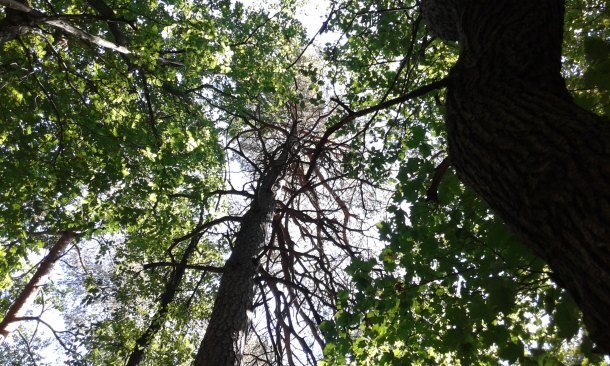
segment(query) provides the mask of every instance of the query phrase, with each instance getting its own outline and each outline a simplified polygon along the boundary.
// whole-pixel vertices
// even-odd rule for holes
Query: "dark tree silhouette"
[[[460,58],[452,70],[448,89],[446,118],[450,158],[461,180],[476,191],[532,250],[548,263],[558,284],[567,289],[583,312],[585,324],[599,351],[610,354],[610,200],[610,124],[607,120],[582,109],[573,102],[560,73],[563,29],[564,2],[560,0],[522,1],[507,0],[499,1],[464,0],[460,1],[428,1],[424,10],[430,26],[440,36],[450,34],[449,40],[456,38],[460,45]]]

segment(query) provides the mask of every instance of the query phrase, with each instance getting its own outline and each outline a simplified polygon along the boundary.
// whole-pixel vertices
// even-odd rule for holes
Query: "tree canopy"
[[[397,1],[334,1],[310,31],[300,20],[303,9],[317,4],[286,0],[241,3],[237,1],[0,0],[0,258],[1,362],[14,365],[406,365],[442,364],[605,365],[608,330],[575,288],[586,287],[601,293],[608,287],[608,240],[590,248],[599,258],[598,283],[567,282],[550,243],[546,254],[512,217],[522,211],[500,207],[480,184],[486,172],[513,172],[501,159],[487,159],[464,170],[463,137],[457,141],[455,121],[477,121],[476,114],[506,122],[485,100],[492,92],[471,96],[490,85],[509,103],[525,99],[527,116],[556,112],[552,103],[535,102],[535,97],[560,82],[559,94],[606,129],[610,107],[610,10],[602,0],[567,0],[556,24],[563,22],[563,47],[552,61],[562,65],[561,74],[519,57],[548,57],[543,20],[531,21],[536,32],[520,32],[512,40],[490,31],[480,52],[476,31],[501,23],[474,16],[482,1],[459,0],[462,13],[458,37],[446,37],[439,24],[452,16],[435,14],[435,1]],[[531,220],[548,238],[577,236],[578,229],[561,222],[545,230],[553,215]],[[610,151],[601,149],[598,167],[585,158],[577,170],[605,172]],[[575,134],[561,140],[565,146],[599,146],[593,135],[588,141]],[[602,222],[609,209],[604,194],[581,209],[596,207]],[[509,154],[489,123],[493,154]],[[519,206],[519,178],[505,191]],[[556,136],[560,127],[545,125],[543,132]],[[552,183],[526,197],[542,197]],[[469,71],[490,66],[478,79]],[[465,109],[473,100],[487,107]],[[557,141],[536,140],[543,149]],[[564,6],[561,0],[544,0],[545,4]],[[561,40],[561,28],[556,29],[551,38]],[[589,182],[603,190],[607,183]]]

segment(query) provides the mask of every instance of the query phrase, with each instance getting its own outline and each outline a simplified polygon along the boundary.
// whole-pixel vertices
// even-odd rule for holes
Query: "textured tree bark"
[[[461,180],[476,191],[528,246],[548,263],[557,282],[569,292],[582,310],[589,333],[601,353],[610,353],[610,122],[578,107],[572,100],[560,74],[564,5],[562,0],[459,0],[457,4],[460,58],[452,70],[448,90],[446,119],[450,158]]]
[[[258,267],[256,257],[261,247],[266,244],[275,206],[275,195],[273,191],[273,187],[282,174],[295,141],[293,137],[288,137],[286,145],[278,158],[273,161],[260,179],[256,192],[256,196],[244,217],[231,254],[224,267],[217,296],[209,323],[195,360],[194,366],[237,366],[241,364],[247,333],[249,329],[254,295],[254,280]]]
[[[15,329],[19,318],[24,314],[35,299],[39,288],[57,260],[58,260],[65,250],[75,237],[75,233],[70,231],[65,231],[51,249],[45,258],[41,262],[35,273],[19,295],[9,308],[6,315],[0,323],[0,342],[6,339],[11,332]]]
[[[195,365],[200,366],[235,366],[240,365],[244,348],[246,335],[250,324],[249,320],[254,294],[254,280],[257,270],[257,264],[255,258],[259,248],[264,244],[267,236],[267,230],[273,210],[272,199],[265,198],[265,203],[263,207],[251,208],[245,217],[236,240],[236,244],[230,257],[225,265],[210,321],[196,358]]]
[[[257,198],[252,204],[244,218],[235,242],[235,247],[225,265],[210,321],[196,358],[195,365],[200,366],[227,366],[240,365],[249,324],[249,317],[254,296],[254,278],[256,274],[258,265],[255,261],[259,248],[266,243],[268,229],[274,208],[274,194],[269,186],[268,189],[260,189]]]

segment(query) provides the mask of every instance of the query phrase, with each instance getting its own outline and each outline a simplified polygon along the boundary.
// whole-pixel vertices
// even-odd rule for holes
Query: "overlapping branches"
[[[254,314],[261,321],[253,323],[245,354],[244,364],[295,365],[313,365],[320,357],[324,344],[319,328],[321,321],[331,319],[336,309],[336,299],[338,291],[350,289],[351,284],[344,271],[352,257],[366,258],[372,253],[367,242],[370,221],[376,214],[374,201],[383,199],[375,189],[375,185],[360,174],[349,174],[345,171],[344,158],[351,148],[350,141],[353,137],[331,138],[326,127],[328,119],[337,110],[324,105],[309,105],[305,107],[289,100],[278,113],[264,113],[264,106],[255,107],[253,112],[234,115],[227,127],[227,149],[232,171],[231,185],[240,185],[239,190],[255,190],[266,170],[272,166],[287,143],[287,138],[293,134],[297,137],[292,156],[284,164],[280,178],[274,184],[276,201],[275,212],[272,219],[270,239],[258,255],[259,269]],[[248,207],[249,199],[233,200],[229,207],[237,215]],[[306,177],[309,170],[313,172],[312,177]]]

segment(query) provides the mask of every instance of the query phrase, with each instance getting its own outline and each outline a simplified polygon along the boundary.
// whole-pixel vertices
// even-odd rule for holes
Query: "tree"
[[[515,131],[519,144],[498,139],[507,123],[487,126],[488,120],[503,118],[526,131],[540,118],[561,118],[561,110],[597,123],[602,120],[573,105],[559,74],[562,11],[551,12],[559,2],[452,1],[440,6],[425,0],[423,12],[415,1],[348,1],[335,3],[318,33],[337,32],[338,41],[328,43],[321,55],[311,54],[316,42],[305,38],[292,1],[280,1],[259,11],[229,1],[140,3],[91,1],[71,3],[0,1],[5,16],[0,22],[3,114],[10,117],[0,130],[2,191],[2,286],[15,285],[0,303],[7,310],[36,268],[34,255],[58,232],[75,232],[78,239],[62,259],[62,279],[40,293],[62,311],[69,329],[51,334],[66,350],[66,363],[109,364],[210,364],[229,365],[386,364],[545,364],[596,362],[592,342],[603,350],[605,333],[596,333],[595,324],[606,320],[589,312],[577,281],[563,278],[577,268],[556,267],[559,256],[539,249],[531,231],[549,238],[573,233],[548,221],[533,211],[551,189],[532,196],[530,186],[550,188],[560,170],[533,169],[515,160],[524,150],[521,131]],[[590,17],[608,20],[604,7],[592,1],[569,3],[564,74],[579,103],[602,112],[607,109],[607,28],[588,25]],[[527,163],[567,147],[589,148],[565,136],[551,148],[540,142],[553,136],[545,126],[525,136],[541,154],[524,154]],[[34,336],[18,338],[34,361],[42,346]],[[599,261],[601,286],[582,287],[583,295],[603,288],[605,264]],[[532,173],[546,174],[548,182],[515,178]],[[480,141],[461,127],[486,122],[476,131]],[[578,29],[591,29],[581,50]],[[20,319],[45,326],[42,317],[26,316]],[[490,20],[499,5],[508,12],[498,19]],[[584,309],[588,331],[583,329],[578,308]],[[553,283],[552,277],[568,289],[575,300]],[[370,228],[378,219],[379,240]],[[525,104],[534,117],[516,108]],[[559,206],[564,190],[554,192]],[[566,171],[581,171],[575,162]],[[441,42],[438,36],[460,42]],[[16,352],[10,343],[4,353]]]
[[[573,102],[560,73],[564,10],[563,1],[519,2],[495,2],[491,5],[470,1],[456,3],[445,12],[457,17],[437,19],[448,25],[452,23],[462,46],[458,63],[452,68],[447,98],[447,131],[450,159],[462,181],[476,191],[510,227],[532,251],[545,260],[553,272],[554,279],[569,292],[581,309],[591,337],[601,352],[610,353],[610,334],[606,331],[610,325],[610,246],[607,229],[610,218],[608,212],[607,183],[610,173],[607,162],[610,152],[606,142],[610,137],[610,125],[607,120],[585,110]]]
[[[111,193],[118,188],[126,203],[99,208],[105,215],[93,232],[85,230],[84,235],[101,240],[98,251],[110,253],[118,269],[111,282],[84,266],[75,277],[84,277],[85,293],[83,304],[93,309],[97,303],[103,308],[92,325],[74,317],[74,333],[87,332],[74,338],[70,350],[85,346],[88,351],[83,357],[74,352],[71,356],[95,363],[114,358],[126,358],[128,364],[139,364],[167,340],[167,322],[178,323],[182,328],[210,315],[208,337],[229,336],[234,332],[245,334],[249,329],[245,310],[253,306],[254,280],[262,291],[256,306],[270,322],[265,329],[276,328],[281,338],[257,334],[262,345],[271,344],[273,355],[269,362],[294,362],[303,355],[309,364],[314,364],[323,345],[316,328],[324,316],[331,314],[337,285],[341,285],[341,251],[353,256],[360,251],[348,242],[348,232],[361,230],[358,222],[350,226],[348,202],[355,204],[367,191],[356,174],[346,180],[340,167],[341,157],[349,143],[349,136],[339,142],[331,141],[322,128],[337,107],[323,113],[323,106],[304,111],[305,104],[320,104],[320,83],[311,67],[300,66],[284,76],[273,73],[274,68],[292,63],[296,54],[290,41],[254,50],[247,44],[254,33],[261,39],[273,39],[279,30],[299,35],[296,23],[285,15],[269,17],[264,13],[244,13],[242,8],[227,9],[220,3],[221,19],[228,28],[220,30],[235,38],[233,49],[235,59],[227,69],[199,85],[185,77],[163,83],[158,91],[160,100],[165,97],[182,108],[172,115],[189,128],[190,105],[200,105],[205,112],[215,108],[208,118],[233,120],[226,128],[230,141],[226,148],[235,152],[251,172],[252,190],[210,189],[204,184],[177,179],[174,186],[166,177],[148,183],[148,187],[163,189],[143,192],[142,197],[134,194],[130,179],[141,179],[143,174],[126,170],[122,163],[120,176],[107,175]],[[230,302],[239,309],[228,316],[244,320],[229,331],[214,331],[215,323],[224,315],[204,314],[205,302],[197,292],[202,282],[213,289],[215,280],[204,277],[209,272],[222,274],[218,304],[227,303],[222,289],[241,290],[239,286],[223,286],[223,281],[252,288],[238,293],[247,295],[240,301]],[[143,154],[152,161],[150,169],[173,170],[178,176],[208,174],[216,166],[203,159],[189,165],[168,166],[173,160],[157,160],[157,155],[168,156],[152,144]],[[215,219],[209,202],[233,193],[252,201],[247,204],[238,204],[237,214]],[[172,145],[180,145],[188,151],[205,145],[206,130],[183,134],[178,130],[167,130],[166,137]],[[232,261],[219,266],[219,257],[203,249],[207,246],[219,248],[218,253],[229,253],[251,267],[231,282]],[[136,55],[132,52],[118,52],[120,58],[142,78],[165,72],[152,67],[141,69],[136,65],[149,54]],[[107,32],[121,44],[128,44],[125,30],[115,26],[116,17],[97,1],[92,7],[110,19]],[[142,107],[147,112],[153,137],[157,136],[154,114],[159,107],[144,80]],[[25,23],[23,32],[13,36],[18,41],[46,21],[42,11],[23,11],[36,18]],[[238,239],[253,228],[272,229],[271,214],[275,214],[274,235],[249,242]],[[300,139],[295,153],[280,143],[285,128]],[[280,195],[285,206],[278,208],[271,187],[285,186]],[[139,18],[150,9],[138,9],[133,11],[137,19],[158,19],[150,14]],[[156,309],[152,315],[129,312],[141,306]],[[253,253],[261,256],[261,273],[254,272]],[[127,159],[137,160],[142,151],[126,149]],[[53,94],[53,98],[72,98],[75,90]],[[253,74],[251,59],[267,61]],[[81,180],[88,182],[95,164],[83,171]],[[142,203],[145,208],[132,215],[113,215],[139,207]],[[220,224],[241,222],[240,232],[233,227],[217,228]],[[327,241],[338,248],[325,255],[323,247]],[[224,348],[224,353],[242,352],[231,343]],[[161,7],[158,17],[162,22],[171,10]],[[299,323],[306,324],[307,336],[293,326]],[[324,270],[326,282],[317,280],[315,272]],[[108,192],[102,190],[94,203],[103,202]],[[146,272],[135,275],[131,267],[138,265]],[[298,340],[300,352],[293,352],[292,340]],[[139,111],[128,110],[116,115],[132,116]],[[293,90],[292,85],[301,83],[304,79],[303,90]],[[216,347],[210,354],[215,357],[224,355]],[[60,224],[81,228],[68,219]],[[76,14],[73,18],[89,19],[89,14]],[[189,354],[185,352],[172,362],[178,363]],[[280,295],[288,285],[289,300]],[[69,106],[89,103],[86,97]],[[233,310],[229,307],[216,306],[217,311]],[[124,239],[107,237],[118,232]],[[258,215],[260,199],[266,204]],[[225,238],[216,245],[211,244],[220,236]],[[304,253],[298,252],[303,245],[310,246]],[[282,57],[277,56],[282,46],[286,48]],[[124,92],[118,89],[115,94],[122,99]],[[89,194],[87,186],[75,195],[84,193]],[[238,29],[230,29],[232,24],[242,24]],[[81,217],[92,219],[91,214],[83,213]],[[153,289],[161,287],[165,289],[159,294]],[[358,189],[361,195],[348,196]],[[337,260],[337,265],[329,259],[330,254]],[[183,75],[196,72],[188,68]],[[177,202],[183,203],[189,210],[184,210]],[[259,356],[250,350],[248,357]],[[78,311],[90,313],[85,306]],[[337,125],[346,126],[347,118]],[[150,362],[159,362],[158,354]],[[191,331],[186,339],[198,333]],[[329,201],[339,206],[334,210]],[[244,336],[236,342],[245,343]],[[163,44],[172,42],[164,38]]]
[[[183,37],[182,28],[173,26],[175,37],[161,35],[169,9],[154,4],[110,7],[103,1],[60,3],[34,2],[26,6],[18,2],[2,2],[3,16],[1,27],[3,97],[2,112],[7,117],[2,125],[2,156],[0,164],[2,179],[2,250],[1,271],[3,287],[7,287],[23,267],[25,281],[35,271],[34,277],[19,295],[20,283],[12,288],[11,296],[3,299],[6,311],[14,298],[13,309],[17,309],[31,291],[37,277],[47,271],[51,262],[65,254],[50,248],[50,260],[43,260],[39,268],[24,260],[44,248],[46,239],[58,232],[75,232],[80,240],[71,249],[77,248],[87,239],[123,234],[132,256],[158,255],[160,249],[154,246],[159,239],[181,233],[197,223],[197,214],[206,203],[205,192],[215,188],[218,182],[216,173],[222,161],[221,151],[217,147],[214,130],[205,114],[166,91],[166,83],[187,88],[200,81],[197,67],[206,67],[205,56],[218,53],[215,45],[199,46],[193,53],[203,57],[189,70],[198,75],[196,80],[177,70],[186,64],[171,62],[177,46],[190,47],[190,42],[174,42]],[[86,278],[91,296],[97,291],[95,283],[102,280],[90,274]],[[189,188],[192,196],[187,199],[167,196]],[[102,245],[101,250],[122,251],[118,246]],[[193,43],[202,32],[191,32]],[[3,323],[12,319],[10,309]]]
[[[333,311],[336,293],[348,285],[343,281],[341,262],[349,258],[366,258],[369,253],[349,238],[363,232],[363,219],[350,223],[351,211],[356,208],[364,213],[373,211],[374,198],[365,200],[361,197],[372,189],[372,183],[358,174],[348,174],[341,165],[342,157],[349,149],[350,134],[339,140],[329,138],[333,130],[353,119],[349,114],[325,128],[326,122],[334,117],[337,109],[320,103],[319,84],[301,75],[294,78],[295,91],[289,92],[287,101],[280,93],[267,93],[253,109],[231,112],[233,118],[228,128],[229,142],[226,150],[242,163],[242,169],[253,176],[248,178],[250,189],[241,192],[248,202],[241,214],[239,230],[231,235],[231,254],[222,268],[222,275],[213,310],[195,361],[199,365],[241,365],[248,333],[255,332],[261,349],[271,348],[272,357],[249,350],[248,356],[260,360],[253,364],[315,364],[323,345],[318,328],[325,314]],[[266,323],[262,334],[250,324],[255,312],[262,313]],[[305,75],[311,64],[298,66]],[[260,339],[267,339],[271,346],[263,344]],[[332,263],[331,256],[340,263]],[[268,114],[265,110],[276,111]]]
[[[372,282],[362,284],[352,298],[340,302],[341,311],[334,322],[325,324],[329,350],[327,363],[374,363],[402,364],[409,362],[457,364],[493,363],[503,358],[511,363],[552,362],[600,359],[592,353],[591,337],[603,337],[596,342],[604,345],[603,333],[579,332],[578,315],[573,300],[555,287],[548,276],[556,277],[543,262],[533,257],[474,194],[455,178],[451,148],[446,159],[445,137],[452,139],[450,127],[445,135],[442,100],[445,94],[440,92],[428,99],[396,108],[396,114],[384,116],[389,122],[379,135],[387,141],[386,161],[401,161],[394,205],[388,209],[394,216],[381,225],[381,233],[390,244],[369,268],[357,269],[354,279],[374,277]],[[530,37],[553,37],[541,31],[524,31],[530,26],[548,26],[533,15],[526,27],[521,20],[514,24],[520,38],[501,28],[504,23],[496,19],[488,21],[493,4],[474,2],[438,2],[449,6],[459,3],[471,10],[468,16],[457,13],[458,27],[449,19],[454,9],[432,9],[426,18],[442,22],[437,28],[433,22],[431,29],[439,36],[454,31],[447,38],[461,39],[464,43],[440,43],[421,27],[422,20],[411,6],[392,2],[380,4],[351,4],[337,10],[331,29],[343,32],[350,42],[329,47],[327,56],[357,75],[346,80],[354,94],[345,96],[352,103],[369,103],[373,98],[383,99],[404,93],[404,86],[438,80],[448,74],[448,98],[455,98],[451,88],[472,94],[470,81],[454,78],[456,74],[473,72],[480,64],[469,57],[469,41],[455,34],[456,30],[478,29],[486,41],[472,40],[486,52],[506,52],[492,61],[481,63],[491,74],[477,81],[488,82],[503,63],[517,60],[511,46],[523,51],[541,48]],[[602,18],[608,15],[598,3],[571,3],[567,27],[570,31],[566,57],[570,65],[564,72],[579,101],[584,99],[603,112],[607,90],[600,72],[601,61],[592,54],[605,54],[607,33],[598,30],[579,39],[577,30],[591,27],[579,12],[586,10]],[[462,151],[473,174],[496,173],[487,177],[498,186],[506,181],[494,178],[507,174],[506,163],[486,170],[472,160],[477,156],[494,164],[492,151],[474,156],[469,149]],[[561,27],[555,24],[554,69],[551,83],[562,88],[559,93],[567,94],[559,73]],[[576,41],[583,42],[588,49],[587,61],[575,53]],[[500,85],[492,91],[484,88],[481,99],[509,90]],[[505,103],[493,104],[504,109],[513,96],[530,95],[516,91],[505,95]],[[499,111],[486,107],[486,120],[497,121]],[[520,59],[512,66],[525,73],[530,64]],[[581,343],[577,352],[565,350],[570,339]],[[489,148],[498,151],[501,140],[489,136]],[[524,84],[511,74],[514,70],[505,70],[504,80]],[[462,57],[453,71],[448,72],[459,51]],[[511,186],[504,186],[505,197],[512,203]],[[476,24],[483,24],[498,30],[483,32]],[[473,134],[462,138],[461,145],[476,139]],[[600,79],[591,78],[583,85],[582,72]],[[512,153],[499,156],[500,160],[523,155]],[[550,350],[541,349],[542,343],[556,345]],[[556,226],[555,234],[565,234],[566,230]],[[523,145],[506,143],[506,148],[518,148]],[[467,102],[462,100],[458,107],[466,108]],[[547,315],[549,323],[539,321]],[[397,67],[387,67],[392,61]],[[535,146],[546,148],[542,142]],[[489,9],[476,8],[490,5]]]

